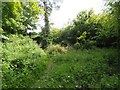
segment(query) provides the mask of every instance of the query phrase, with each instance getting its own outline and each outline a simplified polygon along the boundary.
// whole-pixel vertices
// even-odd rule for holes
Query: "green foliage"
[[[83,34],[76,39],[80,40],[82,39],[83,41],[86,37],[87,32],[86,31],[82,33]]]
[[[110,6],[109,11],[110,11],[110,15],[113,17],[112,22],[114,23],[112,23],[114,27],[113,29],[114,29],[115,34],[117,38],[116,42],[118,49],[120,46],[120,36],[119,38],[120,34],[120,24],[119,26],[120,20],[119,21],[120,17],[120,1],[118,0],[113,1],[115,2],[109,2],[108,6]]]
[[[52,37],[53,40],[52,41],[53,44],[62,44],[62,39],[61,41],[62,38],[61,37],[63,36],[62,32],[63,34],[62,30],[59,30],[55,28],[53,28],[51,33],[50,33]],[[65,34],[64,35],[65,37]]]
[[[62,43],[65,43],[67,45],[74,45],[76,42],[83,43],[88,39],[90,40],[94,40],[91,38],[96,35],[96,31],[99,30],[100,25],[99,22],[99,18],[100,20],[99,16],[101,15],[97,14],[99,15],[95,15],[93,10],[89,10],[91,11],[80,11],[82,12],[78,13],[77,18],[73,20],[71,24],[69,25],[64,29],[59,32],[58,33],[55,37],[57,38],[58,36],[58,39],[57,40]]]
[[[53,43],[56,44],[60,44],[64,46],[66,46],[71,45],[69,44],[73,41],[70,41],[72,38],[70,33],[68,29],[63,30],[65,29],[60,29],[62,30],[57,30],[56,34],[53,30],[52,34],[53,32]]]
[[[118,31],[114,28],[115,26],[113,20],[114,22],[113,18],[114,17],[108,14],[110,13],[105,12],[107,13],[102,13],[100,18],[99,23],[101,24],[101,28],[98,29],[100,30],[96,32],[96,36],[92,37],[95,39],[96,39],[98,47],[99,46],[101,46],[99,45],[108,47],[111,46],[116,47],[117,46],[116,42],[117,42],[118,35]]]
[[[80,42],[79,44],[78,42],[74,44],[74,48],[77,49],[79,49],[81,45],[80,46]]]
[[[89,49],[94,47],[96,42],[92,40],[88,40],[90,39],[85,40],[86,38],[87,32],[85,32],[87,31],[83,32],[81,36],[77,37],[78,41],[74,44],[74,48],[77,49],[81,48],[82,49]],[[79,42],[80,42],[80,43],[79,44]]]
[[[47,67],[48,63],[48,58],[47,58],[45,53],[44,52],[36,43],[37,42],[32,41],[29,37],[24,37],[21,35],[13,35],[9,37],[9,41],[6,41],[6,42],[2,44],[2,49],[3,47],[2,54],[2,86],[4,88],[29,88],[44,72],[44,71]]]
[[[4,31],[3,33],[6,34],[13,34],[17,33],[20,34],[25,34],[27,33],[25,29],[29,28],[27,27],[29,26],[34,27],[35,25],[31,22],[36,22],[36,19],[38,19],[38,14],[42,14],[41,7],[38,7],[38,2],[3,2],[2,5],[2,27]]]
[[[115,2],[113,3],[109,3],[110,7],[111,6],[108,10],[103,10],[105,11],[101,14],[99,14],[95,15],[93,10],[87,11],[80,11],[82,12],[78,13],[77,18],[72,21],[71,24],[66,27],[58,32],[58,33],[53,36],[54,37],[53,41],[56,43],[60,43],[66,45],[72,45],[76,47],[76,48],[81,47],[81,45],[85,48],[90,46],[91,45],[99,47],[119,47],[120,44],[119,43],[120,40],[119,39],[119,22],[118,18],[119,20],[119,2]],[[77,44],[80,43],[80,45]]]
[[[42,48],[46,49],[45,48],[50,44],[48,43],[51,43],[49,39],[50,39],[50,28],[49,17],[53,9],[53,8],[57,8],[57,9],[61,7],[55,3],[59,2],[59,0],[58,1],[52,0],[54,1],[45,0],[47,1],[40,0],[40,4],[42,2],[43,3],[44,11],[45,12],[44,15],[44,21],[45,23],[43,31],[42,29],[44,40],[42,42]]]
[[[39,35],[41,43],[40,43],[42,48],[45,49],[51,44],[53,43],[53,33],[50,33],[46,36],[48,37],[45,37],[43,32],[40,32]]]
[[[120,47],[120,30],[119,26],[120,20],[119,21],[120,13],[120,1],[117,0],[112,2],[108,1],[107,5],[109,6],[103,13],[95,15],[93,10],[87,11],[86,10],[79,12],[76,18],[67,26],[63,29],[59,30],[54,27],[51,33],[49,30],[50,26],[49,25],[49,16],[52,10],[51,3],[46,3],[50,1],[44,2],[44,10],[42,13],[42,7],[37,6],[41,3],[35,2],[3,2],[2,5],[2,28],[1,28],[3,35],[1,35],[2,39],[2,48],[0,48],[2,56],[2,67],[2,88],[29,88],[40,76],[44,74],[44,72],[48,65],[48,59],[49,55],[51,55],[50,59],[52,60],[54,65],[51,71],[44,80],[39,83],[36,87],[58,88],[118,88],[120,80],[120,72],[119,68],[120,64],[120,54],[119,56],[120,51],[116,49],[96,48],[99,47]],[[46,54],[40,47],[36,42],[27,37],[23,37],[22,35],[14,35],[15,33],[26,35],[26,29],[30,26],[37,28],[33,22],[37,22],[38,14],[45,14],[45,26],[39,36],[35,37],[30,37],[38,40],[42,47],[42,48],[46,49]],[[71,45],[75,48],[68,52],[69,45]]]
[[[101,82],[101,86],[104,88],[112,88],[110,87],[118,88],[118,86],[119,80],[118,75],[114,75],[110,76],[107,75],[103,76],[103,77],[100,82]]]
[[[115,65],[112,62],[110,66],[109,63],[110,59],[114,61],[119,61],[118,58],[118,54],[116,49],[104,49],[106,48],[100,49],[96,48],[95,50],[93,49],[85,50],[87,49],[81,50],[73,50],[65,54],[57,55],[53,57],[52,57],[54,64],[54,66],[52,70],[44,80],[40,81],[36,87],[39,88],[37,87],[44,88],[42,87],[49,88],[118,88],[119,84],[118,80],[120,79],[118,76],[120,72],[119,69],[114,69],[119,67],[119,65]],[[114,56],[114,60],[113,58]]]
[[[85,40],[84,43],[78,43],[80,42],[75,43],[73,47],[76,49],[95,49],[96,48],[95,44],[96,42],[92,40]]]

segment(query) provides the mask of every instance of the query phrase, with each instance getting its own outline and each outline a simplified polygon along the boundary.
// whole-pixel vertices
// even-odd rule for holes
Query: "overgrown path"
[[[39,86],[37,85],[41,82],[40,81],[44,80],[48,73],[52,70],[53,66],[53,62],[51,57],[50,60],[47,70],[46,70],[44,75],[31,87],[34,88],[40,88],[35,86]]]

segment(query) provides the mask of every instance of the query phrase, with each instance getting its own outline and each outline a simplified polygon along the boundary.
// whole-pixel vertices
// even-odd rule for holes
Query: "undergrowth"
[[[32,40],[28,37],[24,37],[21,35],[18,36],[17,35],[9,37],[9,41],[2,43],[2,87],[3,89],[8,88],[26,88],[31,87],[32,84],[43,74],[47,67],[48,63],[48,59],[44,51]]]
[[[53,57],[52,57],[54,64],[54,66],[52,70],[46,77],[44,80],[39,82],[36,86],[36,88],[118,88],[119,86],[119,84],[120,78],[118,77],[120,73],[119,68],[119,63],[120,63],[118,55],[117,49],[110,49],[102,48],[104,49],[96,48],[95,50],[91,49],[87,50],[88,49],[78,50],[73,50],[65,54],[57,55]]]

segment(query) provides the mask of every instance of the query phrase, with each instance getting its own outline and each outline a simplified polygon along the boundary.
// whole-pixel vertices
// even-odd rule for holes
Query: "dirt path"
[[[46,70],[44,75],[30,88],[36,88],[36,86],[40,81],[45,79],[46,75],[52,70],[53,66],[52,58],[50,58],[50,60],[47,70]]]

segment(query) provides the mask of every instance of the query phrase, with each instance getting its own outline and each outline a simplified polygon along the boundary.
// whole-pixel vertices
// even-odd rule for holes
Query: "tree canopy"
[[[3,33],[6,34],[16,34],[14,33],[22,34],[26,34],[26,29],[28,29],[28,26],[36,27],[35,26],[34,22],[36,22],[38,18],[39,13],[40,14],[43,14],[42,9],[42,8],[37,6],[39,5],[38,2],[3,2],[2,5],[2,27],[4,31]]]

